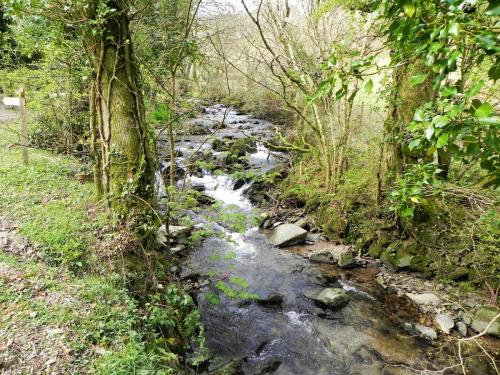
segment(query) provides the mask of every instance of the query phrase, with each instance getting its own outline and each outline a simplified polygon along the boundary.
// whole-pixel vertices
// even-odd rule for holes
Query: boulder
[[[257,149],[255,140],[248,138],[238,138],[230,145],[229,150],[229,154],[238,158],[245,155],[247,152],[251,153],[256,152]]]
[[[269,238],[270,243],[275,246],[280,247],[284,247],[304,243],[307,237],[307,231],[294,224],[283,224],[276,227],[272,232]]]
[[[455,325],[454,321],[449,315],[445,314],[437,314],[434,318],[434,324],[437,329],[446,334],[449,334],[451,330],[454,326]]]
[[[390,251],[386,250],[381,254],[380,259],[385,266],[392,272],[396,272],[398,268],[398,266],[395,254],[391,253]]]
[[[189,237],[192,231],[192,227],[188,226],[179,226],[169,225],[170,241],[171,244],[175,243],[180,244],[185,244],[189,241]],[[167,226],[163,225],[158,228],[156,237],[158,245],[167,246],[167,232],[166,227]]]
[[[417,324],[415,324],[414,328],[420,336],[428,340],[433,340],[437,339],[437,333],[435,329],[423,325]]]
[[[343,253],[339,255],[337,262],[338,266],[341,268],[351,268],[356,266],[357,264],[354,258],[353,252],[349,250],[349,251]]]
[[[257,302],[260,305],[266,307],[280,307],[283,301],[283,297],[281,295],[275,294],[271,294],[263,298],[258,299]]]
[[[484,331],[490,323],[500,312],[500,311],[492,307],[488,307],[484,306],[486,307],[482,307],[476,312],[472,321],[471,328],[478,333]],[[487,331],[488,334],[498,337],[500,337],[500,318],[497,318],[489,327]]]
[[[348,294],[343,289],[337,288],[326,288],[318,294],[314,295],[308,295],[307,297],[331,308],[337,309],[343,307],[349,302],[350,298]]]
[[[331,252],[327,250],[318,253],[312,254],[308,257],[311,262],[324,263],[333,264],[334,262],[334,258]]]
[[[406,293],[406,296],[412,300],[415,304],[420,305],[435,305],[433,306],[439,305],[440,301],[439,296],[438,298],[435,294],[429,293],[416,294],[412,293]]]

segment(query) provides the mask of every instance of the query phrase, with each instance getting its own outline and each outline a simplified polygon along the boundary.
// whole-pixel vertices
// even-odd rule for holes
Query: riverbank
[[[78,159],[41,150],[29,149],[29,165],[24,166],[17,144],[16,123],[4,121],[0,126],[0,317],[0,372],[5,375],[68,373],[128,374],[138,371],[179,374],[184,371],[183,359],[188,343],[181,341],[197,333],[196,308],[181,284],[162,278],[162,289],[156,289],[140,301],[130,288],[130,278],[116,266],[133,243],[126,227],[111,224],[103,206],[94,201],[94,186],[79,177],[83,165]],[[176,328],[184,330],[183,335],[170,333],[171,343],[157,341],[160,334]],[[3,118],[9,121],[14,121],[15,112],[9,110]],[[170,306],[163,315],[157,312],[158,304]]]
[[[325,248],[339,246],[321,239],[323,233],[302,217],[304,210],[299,207],[280,209],[274,183],[285,176],[288,157],[265,147],[273,137],[273,125],[244,113],[213,105],[189,122],[189,129],[196,129],[196,135],[187,135],[179,139],[176,146],[176,163],[183,185],[204,195],[202,207],[182,211],[190,223],[185,227],[212,233],[181,261],[179,273],[181,278],[192,281],[198,288],[197,298],[206,332],[207,346],[211,354],[206,364],[209,369],[227,368],[229,372],[250,374],[265,373],[321,374],[346,373],[355,369],[363,373],[388,371],[392,373],[408,373],[429,370],[436,371],[449,365],[457,369],[460,365],[452,349],[461,338],[438,332],[433,323],[438,313],[446,313],[441,303],[435,310],[424,312],[405,293],[425,294],[418,284],[393,276],[372,258],[358,257],[358,253],[351,253],[345,270],[338,268],[334,259],[324,252]],[[462,352],[467,359],[466,366],[481,374],[492,371],[487,358],[472,347]],[[321,291],[340,295],[343,301],[337,307],[325,306]],[[327,261],[310,258],[310,249],[318,248]],[[285,246],[299,241],[311,244],[281,250],[270,245]],[[257,231],[252,216],[266,229]],[[436,290],[446,303],[448,297],[441,288]],[[494,341],[487,341],[488,348],[496,352]],[[271,209],[263,216],[255,207]],[[451,351],[442,352],[437,349],[448,344]],[[354,353],[365,350],[369,353],[361,358]],[[167,173],[172,164],[168,160],[163,169]],[[406,289],[393,289],[399,281]],[[196,154],[196,164],[188,163]]]

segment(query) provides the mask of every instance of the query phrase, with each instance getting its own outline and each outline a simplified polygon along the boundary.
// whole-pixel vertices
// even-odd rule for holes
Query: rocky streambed
[[[203,358],[192,358],[200,363],[198,373],[225,374],[274,374],[319,375],[352,374],[412,374],[428,369],[437,371],[458,361],[453,350],[437,350],[429,343],[436,338],[439,330],[417,306],[429,306],[427,302],[420,304],[414,299],[425,298],[419,290],[395,291],[388,288],[391,275],[380,270],[378,265],[359,258],[349,247],[335,245],[321,240],[321,234],[309,233],[296,224],[272,223],[256,207],[266,198],[253,181],[267,172],[274,171],[287,162],[287,155],[269,149],[265,144],[274,137],[272,124],[221,106],[206,107],[204,113],[188,121],[176,144],[175,162],[165,157],[162,172],[166,173],[175,168],[179,186],[196,190],[200,207],[182,212],[181,222],[170,230],[175,242],[174,251],[185,256],[180,269],[173,270],[184,280],[191,279],[198,286],[196,297],[204,324],[208,354]],[[486,361],[477,360],[469,366],[472,373],[485,374],[493,370]],[[193,233],[203,233],[204,239],[190,252],[186,252],[187,236]],[[444,313],[437,320],[437,326],[451,331],[457,324]],[[160,148],[166,156],[166,142],[160,141]]]

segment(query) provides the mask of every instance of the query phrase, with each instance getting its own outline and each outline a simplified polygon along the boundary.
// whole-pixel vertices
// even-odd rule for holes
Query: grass
[[[6,144],[13,142],[12,135],[0,126],[0,146],[2,154],[0,161],[0,210],[4,216],[14,218],[21,234],[29,241],[38,244],[48,260],[66,264],[72,267],[82,267],[90,249],[96,242],[96,232],[99,227],[99,220],[89,219],[89,209],[96,210],[97,206],[93,198],[93,184],[82,184],[77,181],[74,176],[80,164],[74,158],[52,154],[44,151],[29,149],[29,165],[23,165],[20,150],[15,147],[7,148]]]
[[[177,354],[172,353],[166,345],[157,345],[155,330],[162,321],[151,323],[147,308],[140,306],[127,290],[122,275],[110,273],[99,275],[93,273],[95,258],[92,254],[99,251],[100,242],[98,234],[106,224],[107,218],[102,208],[94,199],[93,184],[79,182],[74,178],[81,165],[77,159],[40,150],[29,149],[29,165],[22,165],[21,151],[16,147],[5,147],[17,141],[5,124],[0,123],[0,209],[3,219],[16,224],[18,234],[27,239],[43,257],[43,260],[13,255],[0,246],[0,342],[9,340],[9,335],[14,335],[16,341],[36,334],[43,346],[43,332],[49,328],[61,329],[61,339],[71,354],[63,373],[132,374],[180,374]],[[188,300],[181,306],[167,303],[185,296],[183,289],[179,287],[170,296],[158,296],[158,307],[168,312],[165,318],[174,326],[192,327],[193,335],[197,328],[197,320],[192,318],[193,302]],[[107,247],[114,233],[108,233],[106,240]],[[46,351],[50,352],[51,341],[46,341]]]

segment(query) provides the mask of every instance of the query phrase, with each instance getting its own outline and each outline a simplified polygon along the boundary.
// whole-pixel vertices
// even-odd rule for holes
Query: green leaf
[[[435,126],[431,125],[425,130],[425,135],[426,139],[430,140],[432,137],[434,133],[434,127]]]
[[[479,93],[484,84],[484,80],[480,80],[465,92],[465,95],[468,97],[472,97]]]
[[[485,118],[489,116],[493,112],[493,108],[491,104],[486,102],[484,103],[483,103],[477,108],[475,112],[475,116],[481,119],[481,118]]]
[[[491,116],[493,117],[488,117],[480,118],[479,121],[481,124],[486,125],[500,126],[500,117],[496,116]]]
[[[441,128],[445,126],[449,123],[449,118],[446,116],[438,115],[434,117],[432,121],[435,127],[437,128]]]
[[[406,1],[403,5],[403,10],[407,17],[412,18],[415,13],[416,9],[414,4],[410,1]]]
[[[413,217],[414,215],[414,208],[412,207],[406,207],[400,211],[400,216],[404,218],[407,217]]]
[[[494,81],[500,79],[500,59],[497,59],[497,63],[493,64],[493,65],[488,71],[488,77]]]
[[[416,86],[424,82],[426,79],[428,75],[429,74],[419,74],[412,76],[410,79],[410,85],[412,86]]]
[[[444,86],[441,90],[440,92],[443,97],[448,97],[455,96],[457,93],[458,92],[456,87]]]
[[[410,151],[411,151],[420,145],[421,140],[419,139],[415,139],[411,141],[408,146]]]
[[[414,115],[414,121],[419,122],[421,122],[425,120],[425,115],[423,110],[421,109],[417,109]]]
[[[371,78],[365,85],[364,87],[365,91],[367,94],[371,94],[373,89],[373,82]]]
[[[448,144],[449,134],[447,133],[442,133],[438,139],[436,144],[436,148],[441,148],[444,146]]]
[[[500,2],[497,0],[489,0],[489,5],[486,11],[486,14],[490,16],[500,16]]]
[[[459,32],[459,24],[456,22],[452,22],[448,27],[448,31],[449,35],[456,36],[458,36]]]

